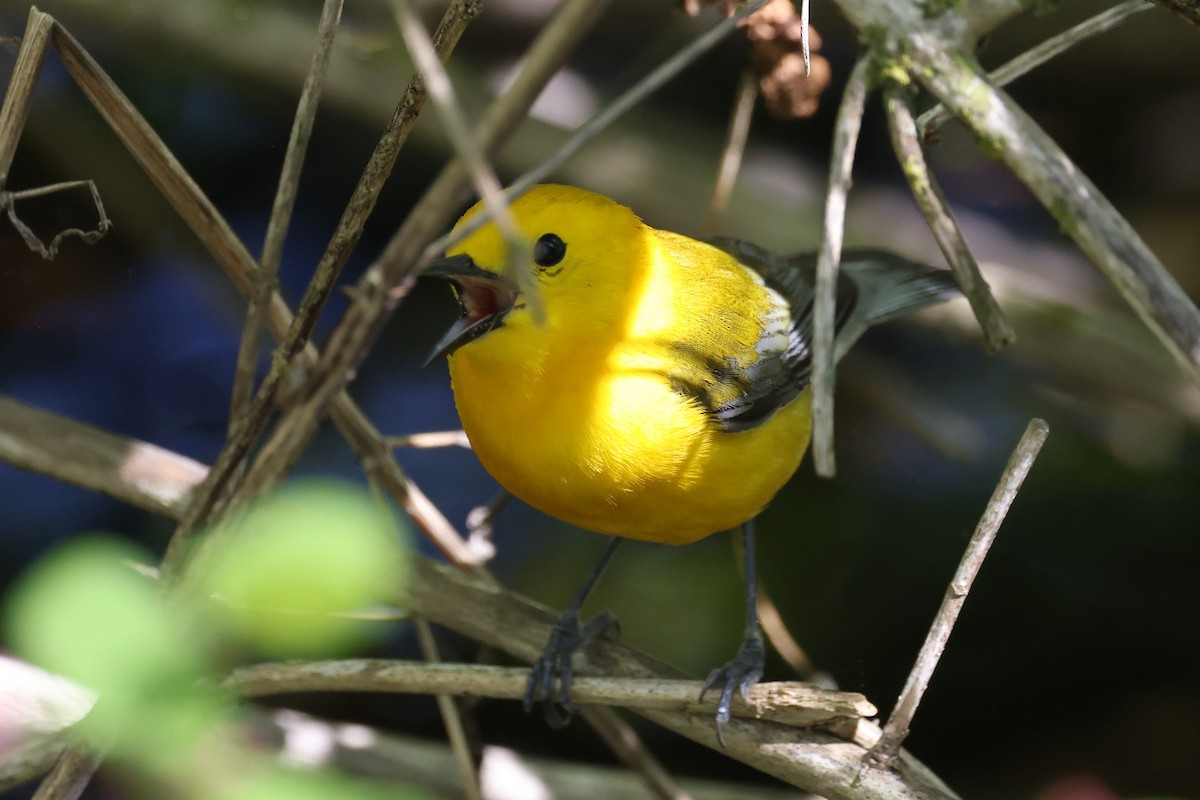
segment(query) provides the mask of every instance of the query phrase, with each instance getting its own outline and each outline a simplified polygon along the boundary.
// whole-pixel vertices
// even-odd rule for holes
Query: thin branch
[[[758,79],[750,69],[742,71],[727,132],[726,140],[704,228],[707,236],[715,234],[721,217],[728,205],[740,169],[748,138],[754,105],[758,95]]]
[[[429,449],[447,447],[458,447],[471,449],[470,443],[462,429],[448,431],[422,432],[413,434],[390,436],[384,438],[385,444],[391,448]]]
[[[50,260],[57,255],[61,242],[67,237],[77,237],[87,244],[93,244],[101,239],[112,228],[112,223],[106,214],[102,200],[95,182],[91,180],[80,180],[57,183],[14,192],[0,190],[0,208],[5,210],[10,221],[28,247],[45,259]],[[16,210],[16,201],[41,196],[84,186],[89,190],[97,216],[96,228],[89,230],[70,228],[59,230],[48,244],[42,242],[32,230],[18,216]]]
[[[373,659],[351,659],[336,661],[261,663],[234,670],[225,682],[225,687],[249,697],[299,692],[378,692],[441,695],[462,695],[512,700],[523,699],[529,669],[483,665],[414,662]],[[749,704],[737,698],[732,712],[735,717],[770,721],[798,728],[820,726],[842,719],[855,719],[873,716],[877,710],[861,694],[834,691],[803,683],[760,683],[751,688]],[[646,678],[580,677],[572,685],[572,698],[578,703],[676,711],[707,715],[714,713],[718,699],[710,695],[705,701],[699,701],[701,682],[693,680]]]
[[[848,727],[835,726],[836,734],[749,720],[732,720],[725,729],[728,748],[721,751],[767,773],[835,800],[911,800],[954,797],[920,762],[901,752],[906,768],[902,773],[876,771],[851,788],[863,755],[878,733],[872,724],[860,720]],[[530,662],[540,654],[556,616],[552,611],[498,586],[490,576],[466,573],[414,553],[414,572],[397,605],[432,621]],[[625,677],[684,678],[683,673],[617,642],[603,641],[581,653],[578,675],[605,673]],[[710,716],[663,711],[642,711],[642,715],[710,747],[718,748]],[[30,444],[51,452],[65,452],[68,444],[75,448],[64,460],[78,459],[93,449],[96,439],[113,436],[85,428],[76,439],[54,426]],[[74,484],[96,490],[103,481],[94,471],[75,469],[67,479]],[[182,503],[163,505],[148,496],[134,502],[141,507],[158,507],[158,512],[176,516],[182,512]],[[185,496],[195,481],[178,477],[173,496]],[[522,687],[528,671],[519,671],[516,681]],[[128,492],[144,491],[139,484],[129,484]],[[594,647],[603,647],[603,653],[593,653]],[[171,480],[172,475],[162,475],[161,481]],[[358,430],[356,423],[345,429]]]
[[[880,740],[871,750],[865,762],[869,768],[891,764],[908,733],[912,719],[940,658],[968,594],[1006,515],[1048,436],[1049,428],[1045,421],[1035,418],[1029,424],[1014,451],[968,544],[894,709],[884,727]]]
[[[1016,335],[992,294],[941,190],[927,165],[909,103],[901,88],[890,82],[885,89],[885,103],[893,147],[918,205],[941,250],[954,272],[958,285],[968,300],[983,331],[988,351],[996,352],[1014,342]]]
[[[849,76],[837,118],[831,158],[829,185],[825,204],[822,245],[818,255],[816,288],[814,305],[813,356],[813,454],[816,473],[824,477],[833,477],[836,472],[833,437],[833,399],[835,370],[834,347],[834,330],[837,276],[843,241],[847,193],[849,189],[856,146],[869,87],[869,73],[873,59],[869,53],[860,57]]]
[[[811,681],[816,673],[813,663],[807,654],[791,634],[784,622],[778,608],[771,598],[764,585],[760,582],[757,587],[755,595],[756,603],[756,612],[761,626],[772,647],[791,668],[801,680]]]
[[[62,754],[42,782],[33,796],[32,800],[77,800],[83,793],[103,759],[103,753],[69,747]]]
[[[437,692],[435,696],[442,717],[455,760],[456,766],[462,779],[464,793],[469,800],[482,800],[479,777],[457,704],[451,695]],[[428,663],[436,665],[441,659],[431,627],[427,621],[419,617],[414,620],[418,641],[423,655]]]
[[[504,192],[511,201],[546,178],[624,114],[656,91],[736,29],[742,20],[759,9],[766,0],[753,0],[733,16],[722,20],[665,61],[578,128],[551,154],[512,183]],[[491,218],[486,210],[452,233],[442,236],[427,247],[421,257],[422,263],[434,257],[487,223]]]
[[[362,234],[366,220],[370,215],[428,95],[420,72],[414,72],[366,166],[341,217],[324,254],[297,309],[294,320],[279,348],[278,361],[288,362],[300,351],[308,340],[320,311],[329,297],[345,263]],[[469,23],[479,14],[482,0],[454,0],[449,5],[433,35],[434,48],[441,62],[447,61]]]
[[[543,323],[545,315],[537,285],[531,273],[522,266],[530,262],[531,246],[522,235],[510,210],[499,179],[478,141],[474,137],[447,73],[437,58],[432,43],[408,0],[391,0],[399,28],[411,55],[423,75],[444,131],[448,135],[459,160],[465,165],[478,195],[489,209],[507,244],[506,266],[523,293],[535,322]]]
[[[1127,221],[1057,145],[1009,96],[992,86],[973,64],[951,52],[938,37],[918,31],[914,24],[896,19],[887,28],[904,37],[905,52],[913,65],[912,75],[971,128],[990,152],[1006,163],[1096,266],[1106,275],[1145,324],[1155,333],[1191,379],[1200,383],[1200,311]]]
[[[231,433],[250,404],[265,320],[271,297],[277,291],[279,266],[282,258],[283,248],[298,192],[301,172],[325,81],[334,39],[342,12],[343,0],[325,0],[319,21],[316,46],[313,51],[298,103],[268,224],[256,279],[257,287],[251,298],[239,349],[231,402],[230,429]]]
[[[609,709],[585,705],[580,710],[580,714],[593,730],[626,767],[640,777],[648,790],[661,800],[692,800],[692,796],[681,788],[674,778],[647,747],[633,726]]]
[[[455,159],[440,174],[351,293],[353,302],[332,334],[323,355],[312,370],[299,400],[285,410],[239,487],[238,497],[250,497],[277,485],[290,472],[316,432],[327,407],[361,365],[401,298],[410,290],[415,273],[423,266],[419,258],[427,245],[452,219],[469,186],[463,163]],[[491,105],[477,127],[476,138],[486,154],[494,150],[525,116],[542,89],[561,65],[606,4],[595,0],[565,0],[530,48],[514,83]]]
[[[89,425],[27,406],[0,395],[0,460],[17,468],[48,476],[68,484],[79,485],[156,514],[174,516],[180,512],[194,488],[201,482],[208,468],[200,463],[149,443],[112,434]]]
[[[1127,0],[1043,42],[1011,60],[989,74],[990,81],[1000,87],[1004,86],[1029,72],[1072,47],[1118,26],[1135,14],[1153,7],[1152,3],[1141,0]],[[952,117],[943,104],[939,104],[921,114],[917,122],[922,140],[926,138]]]
[[[1200,28],[1200,3],[1196,0],[1152,0],[1155,4],[1168,10],[1193,26]]]
[[[27,23],[0,112],[0,190],[6,186],[13,159],[32,103],[33,93],[55,23],[50,16],[31,8]]]

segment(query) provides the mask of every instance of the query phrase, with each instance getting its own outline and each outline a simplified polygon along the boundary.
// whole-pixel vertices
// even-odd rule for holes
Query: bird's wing
[[[813,311],[816,279],[816,253],[780,256],[746,241],[719,237],[710,243],[736,258],[738,262],[757,273],[774,294],[771,310],[762,317],[762,328],[755,359],[744,366],[710,365],[708,383],[688,382],[705,390],[694,394],[726,432],[752,429],[768,420],[775,411],[793,401],[811,383]],[[838,358],[869,326],[950,297],[956,289],[950,273],[912,262],[881,250],[849,250],[844,254],[838,276],[835,308],[836,354]]]

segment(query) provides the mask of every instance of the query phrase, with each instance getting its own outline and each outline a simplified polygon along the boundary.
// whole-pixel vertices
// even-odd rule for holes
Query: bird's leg
[[[535,703],[542,702],[546,721],[552,728],[561,728],[568,724],[578,708],[569,696],[573,677],[572,656],[592,638],[617,627],[617,619],[607,612],[601,612],[581,626],[579,613],[587,598],[614,554],[622,539],[614,537],[606,547],[601,557],[555,623],[542,654],[533,666],[527,684],[523,702],[526,713],[530,712]]]
[[[721,693],[716,712],[716,729],[718,741],[724,746],[723,725],[729,720],[732,697],[736,689],[748,703],[748,691],[762,677],[765,658],[764,640],[759,625],[756,609],[756,578],[754,524],[753,518],[742,525],[741,534],[747,590],[747,621],[742,643],[735,659],[709,673],[700,697],[701,701],[710,688],[721,685]]]

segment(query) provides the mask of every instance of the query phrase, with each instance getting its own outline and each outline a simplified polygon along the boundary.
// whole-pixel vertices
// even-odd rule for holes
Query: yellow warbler
[[[515,200],[511,210],[521,233],[534,243],[532,263],[506,265],[508,246],[496,224],[487,223],[455,246],[425,273],[451,280],[463,314],[430,356],[448,355],[455,400],[464,429],[481,463],[506,490],[534,507],[573,525],[618,537],[681,544],[742,525],[749,591],[746,636],[736,659],[711,673],[706,686],[721,685],[717,731],[727,719],[733,690],[744,692],[761,676],[764,649],[754,609],[752,520],[796,470],[809,443],[811,428],[810,382],[815,256],[779,256],[747,243],[725,238],[706,243],[647,226],[628,208],[600,195],[569,186],[540,185]],[[949,273],[913,263],[883,251],[849,251],[844,256],[837,289],[838,357],[871,325],[948,297],[954,285]],[[620,539],[616,538],[559,620],[529,682],[525,707],[544,700],[547,719],[556,726],[567,720],[553,704],[575,711],[569,695],[572,654],[609,619],[579,625],[579,609]],[[536,320],[512,270],[527,270],[538,292],[545,319]],[[479,203],[459,220],[460,228],[482,209]]]

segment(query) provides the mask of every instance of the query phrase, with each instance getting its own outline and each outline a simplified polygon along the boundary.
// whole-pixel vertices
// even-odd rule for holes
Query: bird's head
[[[508,331],[508,335],[537,331],[538,337],[599,337],[621,325],[648,265],[647,229],[631,210],[604,196],[573,187],[547,184],[533,187],[510,204],[519,233],[532,243],[532,257],[527,263],[507,265],[509,246],[497,225],[490,221],[448,250],[445,257],[431,264],[424,273],[451,281],[462,315],[436,346],[429,360],[451,353],[494,332]],[[536,285],[545,320],[537,321],[521,288],[522,283]],[[477,203],[457,222],[456,231],[482,211],[483,203]],[[526,270],[532,281],[522,281],[515,270]]]

